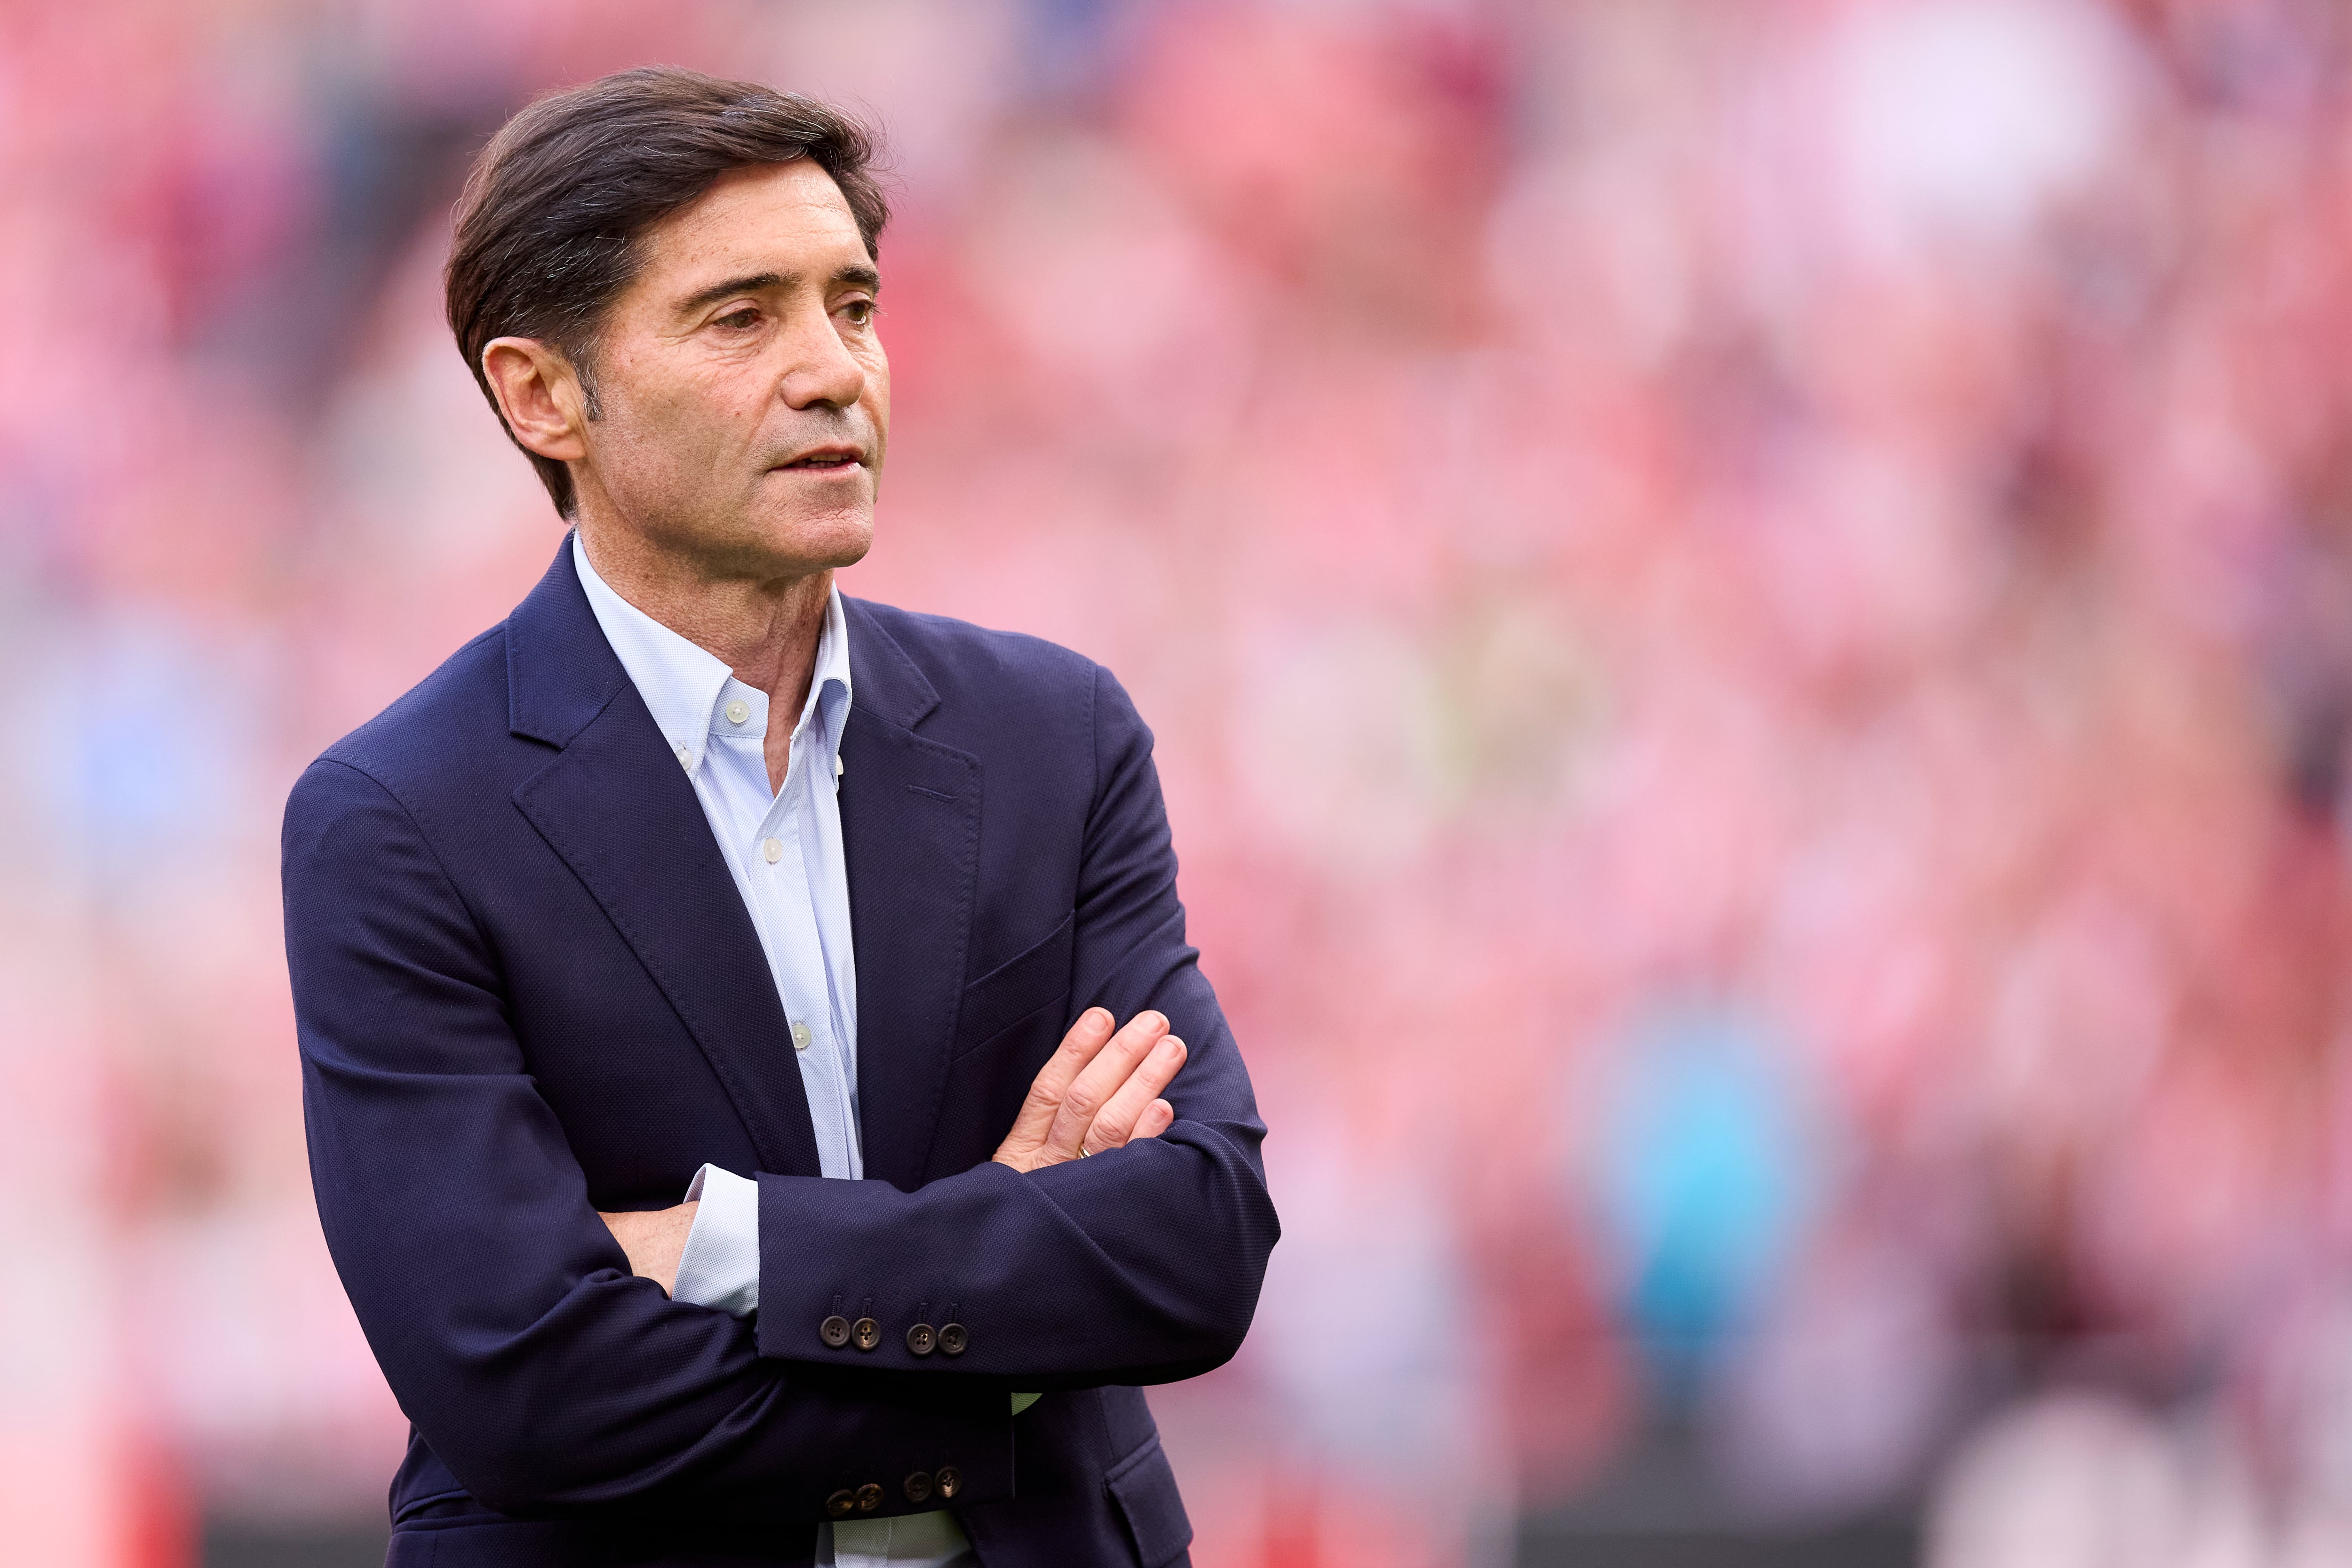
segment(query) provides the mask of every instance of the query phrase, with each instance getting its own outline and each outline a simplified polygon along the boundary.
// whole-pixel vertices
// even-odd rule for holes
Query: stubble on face
[[[660,565],[707,583],[801,577],[853,563],[867,552],[887,434],[889,368],[873,321],[878,279],[845,200],[820,166],[805,161],[738,170],[640,238],[644,266],[604,321],[593,365],[602,416],[586,426],[587,459],[574,466],[583,526],[599,557],[616,552],[660,558]]]

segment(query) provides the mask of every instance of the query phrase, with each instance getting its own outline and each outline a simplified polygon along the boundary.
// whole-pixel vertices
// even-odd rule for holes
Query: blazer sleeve
[[[855,1359],[867,1368],[992,1376],[1024,1390],[1158,1383],[1194,1376],[1232,1358],[1247,1331],[1279,1226],[1261,1166],[1263,1127],[1235,1042],[1186,936],[1174,855],[1148,730],[1114,678],[1096,670],[1096,785],[1087,822],[1075,918],[1075,976],[1069,1016],[1099,1004],[1122,1020],[1148,1007],[1163,1011],[1190,1052],[1167,1094],[1177,1119],[1160,1137],[1024,1174],[992,1162],[905,1193],[884,1182],[846,1183],[763,1173],[759,1178],[761,1272],[759,1348],[770,1357],[823,1364],[845,1361],[818,1332],[837,1301],[867,1302],[885,1326],[881,1346]],[[900,1337],[922,1303],[966,1327],[968,1349],[956,1361],[916,1357]]]
[[[325,759],[306,772],[289,800],[282,838],[285,913],[313,1184],[326,1240],[361,1323],[399,1403],[426,1441],[478,1500],[509,1514],[543,1514],[642,1504],[783,1521],[822,1520],[832,1491],[952,1464],[972,1501],[1012,1495],[1012,1433],[1004,1399],[930,1383],[843,1391],[758,1355],[751,1327],[721,1311],[672,1301],[654,1281],[631,1276],[625,1256],[596,1214],[561,1125],[536,1089],[506,1013],[498,959],[412,813],[371,774]]]

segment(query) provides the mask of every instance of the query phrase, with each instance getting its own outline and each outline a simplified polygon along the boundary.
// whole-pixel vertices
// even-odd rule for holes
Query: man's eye
[[[877,310],[876,303],[869,300],[853,300],[843,307],[853,325],[865,326],[871,323]]]
[[[715,324],[737,330],[747,330],[757,323],[759,314],[754,308],[746,307],[715,319]]]

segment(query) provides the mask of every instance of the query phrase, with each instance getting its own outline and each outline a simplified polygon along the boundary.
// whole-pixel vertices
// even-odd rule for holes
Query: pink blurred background
[[[625,0],[23,0],[0,17],[0,1556],[96,1568],[373,1562],[404,1426],[342,1299],[311,1210],[278,916],[276,827],[299,768],[518,600],[562,531],[473,387],[437,313],[448,206],[470,151],[533,91],[666,59],[836,97],[879,118],[896,153],[885,317],[899,401],[878,545],[848,591],[1055,637],[1111,665],[1155,726],[1195,933],[1259,1083],[1284,1237],[1249,1345],[1216,1375],[1154,1394],[1209,1568],[1554,1563],[2307,1568],[2352,1561],[2352,1019],[2345,819],[2352,787],[2352,28],[2332,0],[1534,0],[1414,4]]]

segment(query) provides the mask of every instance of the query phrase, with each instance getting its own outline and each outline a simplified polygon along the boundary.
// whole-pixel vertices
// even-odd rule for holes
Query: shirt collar
[[[641,695],[673,752],[690,773],[698,768],[712,733],[764,734],[767,697],[735,679],[726,662],[627,602],[596,574],[576,530],[572,536],[572,554],[583,588],[605,637]],[[837,586],[829,595],[802,723],[814,712],[819,717],[819,731],[827,757],[836,753],[853,692],[846,622]],[[727,706],[740,700],[751,712],[745,723],[730,724],[724,716]]]

